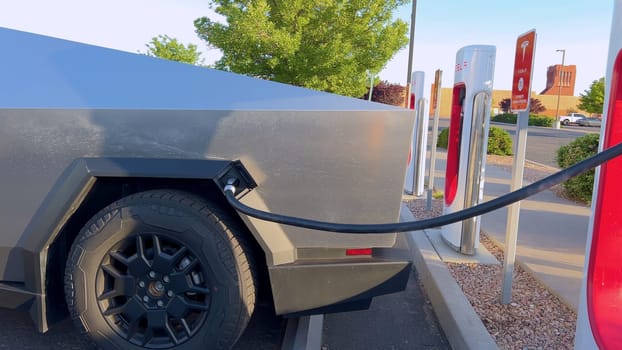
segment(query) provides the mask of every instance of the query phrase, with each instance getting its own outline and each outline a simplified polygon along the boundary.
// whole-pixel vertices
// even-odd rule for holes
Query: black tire
[[[569,120],[564,120],[560,123],[565,126],[566,126],[570,124]]]
[[[71,316],[80,330],[87,335],[102,349],[231,349],[247,325],[255,306],[255,276],[252,259],[242,236],[246,231],[238,222],[202,198],[179,191],[155,190],[140,193],[124,198],[103,209],[88,222],[78,235],[71,249],[65,270],[65,295]]]

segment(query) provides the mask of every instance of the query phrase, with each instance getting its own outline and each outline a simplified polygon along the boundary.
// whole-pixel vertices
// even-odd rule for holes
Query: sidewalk
[[[590,208],[557,197],[553,192],[546,190],[530,198],[521,202],[516,260],[520,264],[572,309],[576,311],[578,307],[581,282],[583,271],[586,238],[590,212]],[[484,192],[484,202],[510,192],[511,173],[493,165],[487,165]],[[507,207],[482,216],[481,229],[494,240],[504,246],[505,241],[507,214]],[[437,153],[435,180],[435,188],[444,191],[444,177],[446,158],[446,153],[439,149]]]

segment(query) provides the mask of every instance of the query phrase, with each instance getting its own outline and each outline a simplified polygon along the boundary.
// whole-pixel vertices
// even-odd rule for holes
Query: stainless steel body
[[[38,255],[44,259],[48,246],[38,248],[25,233],[33,223],[53,188],[58,185],[73,162],[82,158],[190,159],[195,160],[219,159],[240,160],[259,186],[241,200],[246,204],[282,214],[341,223],[391,223],[398,219],[407,157],[413,128],[413,115],[407,110],[202,68],[0,28],[0,42],[9,54],[0,56],[0,225],[0,281],[27,285],[24,289],[45,298],[45,290],[31,290],[28,280],[44,273],[29,258]],[[278,267],[320,257],[332,249],[394,247],[397,235],[342,235],[279,225],[242,216],[243,220],[263,250],[272,277],[277,274]],[[361,285],[347,295],[335,296],[333,300],[364,292],[368,286]],[[299,306],[306,309],[324,306],[324,301]],[[46,232],[29,232],[39,240],[45,242]],[[301,311],[280,309],[282,313]]]

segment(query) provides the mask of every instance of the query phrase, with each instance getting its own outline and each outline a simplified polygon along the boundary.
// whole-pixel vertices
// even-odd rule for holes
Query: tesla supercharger
[[[594,193],[592,200],[592,213],[589,224],[585,256],[586,260],[578,312],[577,330],[575,340],[575,349],[622,349],[622,201],[619,197],[622,193],[622,159],[618,157],[600,166],[596,171]],[[606,76],[603,124],[601,130],[599,152],[622,142],[622,0],[616,0],[614,4],[613,19]]]
[[[427,138],[428,119],[426,110],[427,104],[424,95],[424,83],[425,73],[421,71],[416,71],[412,73],[411,82],[411,93],[409,101],[409,107],[415,111],[415,122],[413,131],[413,135],[405,182],[405,192],[412,195],[421,196],[424,190],[425,174],[425,165]]]
[[[476,205],[482,200],[483,192],[488,132],[490,117],[491,99],[496,48],[488,45],[475,45],[462,48],[457,52],[449,131],[444,199],[444,213],[449,214]],[[475,254],[479,240],[480,218],[475,217],[460,222],[444,226],[442,230],[442,236],[445,242],[454,249],[464,254],[471,255]]]

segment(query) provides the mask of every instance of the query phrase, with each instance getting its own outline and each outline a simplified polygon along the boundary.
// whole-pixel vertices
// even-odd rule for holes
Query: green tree
[[[392,18],[392,14],[397,7],[407,2],[406,0],[213,0],[215,12],[226,18],[226,23],[221,23],[206,17],[199,18],[194,22],[198,35],[210,45],[219,48],[223,54],[222,58],[214,64],[216,68],[257,77],[355,97],[363,96],[367,85],[367,71],[378,73],[398,50],[407,44],[407,24],[401,20]]]
[[[186,46],[177,40],[166,35],[160,35],[153,38],[146,46],[148,49],[146,53],[149,56],[196,65],[201,65],[204,60],[200,58],[201,53],[197,51],[197,46],[193,44],[189,44]]]
[[[580,95],[578,108],[585,111],[589,113],[595,113],[602,114],[603,110],[605,86],[604,77],[601,78],[592,82],[589,89],[583,91],[585,92]]]

